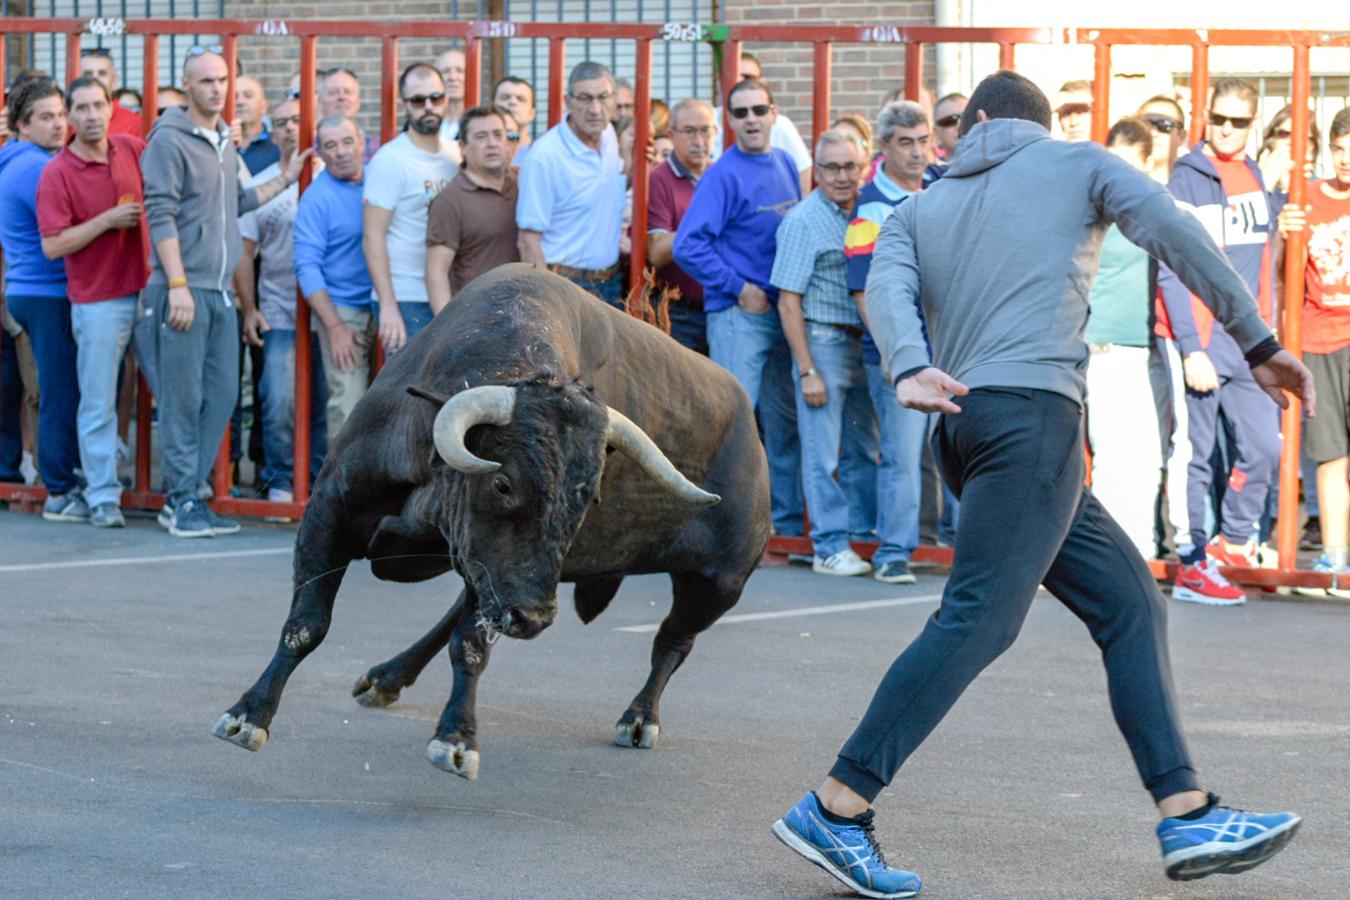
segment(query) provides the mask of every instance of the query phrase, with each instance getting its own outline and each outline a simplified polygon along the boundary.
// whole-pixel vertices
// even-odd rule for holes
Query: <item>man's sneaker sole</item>
[[[781,842],[804,858],[832,875],[851,890],[862,896],[882,900],[895,900],[917,896],[917,891],[905,891],[886,893],[864,887],[832,863],[814,847],[797,835],[783,819],[778,819],[772,827],[772,832]]]
[[[1265,862],[1281,850],[1293,838],[1302,820],[1296,817],[1261,834],[1240,842],[1211,842],[1175,851],[1164,858],[1166,873],[1170,879],[1178,881],[1194,880],[1216,874],[1239,874]]]
[[[171,529],[172,525],[172,510],[167,507],[161,507],[157,515],[156,519],[159,526],[167,530]]]
[[[70,515],[66,514],[44,511],[41,516],[45,521],[56,522],[89,522],[89,516]]]
[[[213,538],[216,536],[214,531],[208,527],[205,530],[193,531],[180,530],[176,524],[171,524],[168,529],[169,534],[175,537],[191,539],[206,538]]]
[[[889,584],[917,584],[916,576],[912,573],[896,576],[883,576],[876,571],[873,576],[876,581]]]
[[[1204,605],[1226,607],[1244,605],[1247,601],[1245,596],[1231,600],[1214,598],[1188,588],[1174,586],[1171,595],[1173,600],[1200,604]]]

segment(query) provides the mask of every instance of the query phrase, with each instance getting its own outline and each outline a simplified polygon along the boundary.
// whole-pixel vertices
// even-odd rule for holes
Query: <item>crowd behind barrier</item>
[[[893,373],[867,331],[866,286],[872,250],[888,214],[915,195],[939,185],[958,150],[965,96],[933,97],[921,87],[921,53],[907,52],[904,85],[879,109],[828,116],[828,43],[816,43],[820,89],[807,134],[781,112],[756,58],[725,40],[719,100],[649,97],[650,52],[637,54],[637,88],[593,60],[576,63],[563,79],[559,46],[550,54],[550,128],[532,143],[527,128],[539,101],[528,81],[510,74],[482,90],[477,43],[398,69],[387,36],[381,135],[364,134],[356,118],[371,87],[343,67],[319,69],[314,36],[303,36],[296,75],[284,97],[273,97],[237,66],[232,35],[219,46],[192,46],[182,63],[182,83],[127,93],[107,51],[69,43],[66,78],[25,71],[10,79],[0,139],[0,241],[5,255],[5,332],[0,364],[0,482],[43,484],[45,519],[119,527],[128,441],[138,446],[134,499],[163,498],[158,520],[175,537],[212,537],[240,530],[221,510],[296,515],[324,456],[385,355],[396,354],[479,274],[516,260],[552,270],[615,307],[666,305],[673,338],[733,371],[755,403],[770,463],[773,525],[779,538],[808,537],[814,572],[908,584],[919,546],[953,544],[960,504],[939,478],[927,441],[932,417],[898,406]],[[1252,378],[1237,346],[1177,277],[1111,226],[1105,233],[1084,336],[1093,489],[1147,559],[1177,557],[1173,597],[1223,606],[1243,599],[1219,568],[1292,570],[1299,480],[1280,470],[1282,441],[1298,445],[1298,411],[1283,415]],[[1165,92],[1107,128],[1102,44],[1094,78],[1066,82],[1052,101],[1059,140],[1101,143],[1160,182],[1207,226],[1286,343],[1304,351],[1318,379],[1319,415],[1306,426],[1306,454],[1284,452],[1285,469],[1303,462],[1308,518],[1299,545],[1320,551],[1317,586],[1347,573],[1346,401],[1350,385],[1350,109],[1337,115],[1325,140],[1307,120],[1307,46],[1295,50],[1294,102],[1264,124],[1253,85],[1198,69],[1190,97]],[[144,377],[133,442],[118,398],[135,388],[137,369]],[[149,486],[150,415],[152,393],[162,485]],[[1303,169],[1329,152],[1334,176],[1306,187]],[[269,504],[221,503],[229,494],[263,497]],[[1270,547],[1274,519],[1281,528],[1278,561]],[[1255,160],[1246,155],[1251,134],[1263,136]],[[239,396],[246,362],[254,394]],[[876,542],[869,563],[853,547]]]

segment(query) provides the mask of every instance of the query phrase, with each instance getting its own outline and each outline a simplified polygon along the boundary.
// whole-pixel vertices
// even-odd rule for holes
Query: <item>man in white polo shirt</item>
[[[610,304],[623,308],[622,285],[618,262],[626,182],[616,136],[609,122],[615,95],[614,80],[604,65],[586,60],[573,68],[567,84],[566,118],[534,143],[520,171],[516,216],[522,261],[557,272]]]

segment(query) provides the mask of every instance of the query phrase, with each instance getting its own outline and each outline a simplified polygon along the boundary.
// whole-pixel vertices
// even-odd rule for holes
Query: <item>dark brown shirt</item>
[[[507,175],[501,192],[475,184],[462,170],[436,197],[428,210],[427,246],[446,246],[456,252],[449,277],[452,293],[457,293],[474,278],[502,264],[519,261],[515,215],[517,184],[514,174]]]

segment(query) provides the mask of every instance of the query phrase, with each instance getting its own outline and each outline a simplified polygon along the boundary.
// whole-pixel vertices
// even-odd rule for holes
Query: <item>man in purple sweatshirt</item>
[[[701,178],[672,246],[677,266],[704,286],[704,301],[710,357],[738,378],[758,411],[766,445],[770,474],[773,526],[777,534],[801,535],[803,500],[791,354],[776,311],[778,291],[769,283],[776,251],[776,231],[784,216],[801,198],[796,166],[787,152],[770,146],[770,131],[777,114],[770,88],[757,78],[739,81],[728,94],[727,107],[736,142]]]

